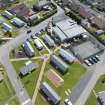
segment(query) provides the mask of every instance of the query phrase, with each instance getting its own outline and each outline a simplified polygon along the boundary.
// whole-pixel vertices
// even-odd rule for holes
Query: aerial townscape
[[[0,105],[105,105],[105,0],[0,0]]]

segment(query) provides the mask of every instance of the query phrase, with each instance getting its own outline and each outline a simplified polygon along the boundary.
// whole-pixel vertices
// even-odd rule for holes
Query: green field
[[[26,89],[30,97],[32,97],[34,90],[36,86],[37,81],[40,71],[42,63],[42,61],[40,60],[36,60],[32,62],[36,62],[35,63],[37,67],[35,70],[36,71],[34,71],[30,74],[22,78],[21,77],[22,82],[24,85],[24,86]],[[13,62],[13,64],[18,74],[19,74],[21,66],[22,67],[26,61],[20,61],[18,62]]]
[[[2,70],[0,70],[0,74],[2,74],[4,79],[1,83],[0,81],[0,105],[4,105],[4,103],[8,103],[11,98],[15,96],[15,93],[13,88],[8,78],[7,74],[4,70],[4,69],[0,64],[0,68],[2,68]],[[19,103],[18,98],[16,98],[13,103],[15,103],[10,105],[20,105],[19,104]],[[18,103],[18,104],[17,104],[17,103]]]
[[[68,88],[69,89],[72,90],[73,88],[80,79],[83,74],[85,73],[85,68],[78,62],[73,63],[75,64],[70,65],[68,73],[64,75],[62,75],[49,64],[47,64],[45,70],[46,70],[44,74],[43,81],[45,81],[57,92],[60,96],[62,101],[64,101],[64,100],[67,96],[66,97],[65,90],[66,92]],[[47,78],[47,76],[46,76],[48,71],[51,70],[51,69],[58,73],[64,80],[64,85],[61,86],[56,88]],[[39,93],[36,100],[36,104],[39,105],[43,105],[43,103],[46,105],[48,105],[48,102],[44,99],[40,93]]]

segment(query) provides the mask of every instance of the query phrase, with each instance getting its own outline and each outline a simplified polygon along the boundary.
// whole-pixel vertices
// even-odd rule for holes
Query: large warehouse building
[[[61,42],[63,42],[70,39],[77,37],[85,33],[87,33],[87,32],[84,28],[77,24],[74,20],[70,19],[68,19],[60,21],[55,24],[57,26],[53,27],[53,31],[57,37],[58,37]]]

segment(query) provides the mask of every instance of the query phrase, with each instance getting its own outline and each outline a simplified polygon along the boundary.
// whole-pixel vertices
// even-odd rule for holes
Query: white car
[[[87,60],[84,61],[85,63],[86,64],[89,66],[93,65]]]
[[[64,103],[67,105],[73,105],[69,99],[65,99]]]

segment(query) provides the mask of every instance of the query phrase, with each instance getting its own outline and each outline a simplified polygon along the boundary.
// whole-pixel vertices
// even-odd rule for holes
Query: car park
[[[64,103],[67,105],[73,105],[69,99],[65,99]]]
[[[85,63],[86,64],[89,66],[93,65],[87,60],[84,61]]]
[[[96,62],[91,58],[88,59],[91,64],[95,64]]]

